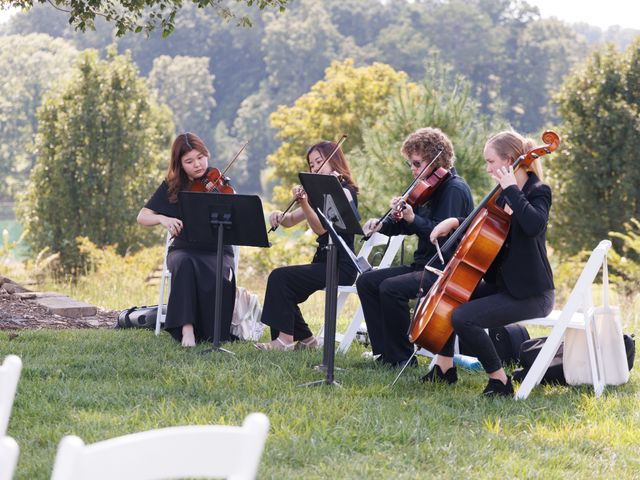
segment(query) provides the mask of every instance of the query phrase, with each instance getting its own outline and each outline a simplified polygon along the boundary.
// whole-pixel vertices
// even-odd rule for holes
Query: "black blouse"
[[[157,213],[182,220],[182,217],[179,202],[173,203],[169,202],[168,184],[165,179],[144,206],[145,207]],[[175,238],[171,247],[173,249],[192,249],[216,252],[218,248],[216,244],[189,242],[186,237],[184,230]],[[223,249],[225,257],[229,257],[233,258],[233,248],[229,245],[225,245]]]

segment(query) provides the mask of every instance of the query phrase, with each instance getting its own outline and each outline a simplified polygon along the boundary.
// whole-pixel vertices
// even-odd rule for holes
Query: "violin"
[[[222,172],[217,167],[209,167],[204,175],[194,180],[191,185],[189,190],[195,192],[207,192],[211,193],[215,192],[225,194],[236,194],[235,190],[231,187],[229,177],[225,176],[225,174],[236,160],[248,144],[248,140],[239,150]]]
[[[418,303],[409,330],[409,341],[434,353],[441,351],[453,332],[451,317],[454,310],[462,304],[467,303],[478,284],[497,256],[509,232],[511,216],[496,203],[502,188],[498,184],[481,202],[478,206],[463,222],[443,246],[443,250],[450,248],[463,233],[464,235],[453,256],[442,272],[428,267],[438,258],[436,254],[424,267],[439,276],[425,297]],[[554,151],[560,144],[559,136],[554,132],[546,130],[542,136],[545,145],[532,149],[514,162],[514,171],[529,165],[536,159]]]
[[[204,175],[194,180],[190,188],[190,191],[197,192],[216,192],[226,194],[236,194],[235,190],[231,186],[229,177],[224,176],[218,168],[213,167],[209,167]]]

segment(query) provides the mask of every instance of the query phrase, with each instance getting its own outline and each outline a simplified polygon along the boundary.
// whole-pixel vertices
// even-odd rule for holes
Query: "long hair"
[[[359,192],[359,188],[355,183],[352,176],[348,162],[340,147],[338,149],[328,162],[329,162],[335,171],[341,175],[346,183],[354,189],[356,193]],[[322,157],[324,159],[328,158],[338,145],[334,142],[324,140],[310,147],[307,152],[306,156],[308,167],[309,165],[309,155],[314,151],[318,151]]]
[[[525,154],[529,151],[534,148],[534,140],[520,135],[518,132],[512,131],[503,131],[498,133],[493,136],[486,142],[485,147],[491,146],[499,157],[504,160],[508,160],[513,163],[521,156]],[[533,161],[527,170],[532,172],[541,180],[543,180],[543,174],[542,165],[539,158]]]
[[[190,132],[186,132],[178,135],[173,143],[171,151],[171,157],[166,177],[169,188],[168,189],[170,203],[178,203],[177,195],[179,191],[183,190],[189,185],[190,181],[186,173],[182,167],[181,160],[184,155],[194,149],[209,158],[209,152],[203,141],[196,135]]]
[[[415,154],[419,155],[423,162],[431,162],[440,153],[434,165],[435,169],[441,167],[449,170],[455,164],[455,155],[452,143],[446,134],[437,128],[429,127],[419,129],[407,136],[401,147],[401,152],[404,157],[408,159]]]

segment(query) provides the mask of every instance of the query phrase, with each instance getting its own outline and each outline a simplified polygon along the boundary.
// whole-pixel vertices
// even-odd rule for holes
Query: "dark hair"
[[[345,182],[354,189],[356,193],[359,192],[359,187],[354,183],[348,162],[340,147],[334,154],[328,161],[335,171],[343,177]],[[309,161],[309,156],[314,150],[319,152],[323,159],[328,158],[337,146],[336,142],[323,140],[309,147],[306,156],[307,164],[310,168]]]
[[[453,146],[450,140],[444,132],[437,128],[428,127],[426,128],[421,128],[410,134],[404,141],[401,148],[401,152],[404,157],[408,159],[415,154],[419,155],[423,162],[430,162],[442,151],[435,163],[435,168],[442,167],[449,170],[455,164],[455,155]]]
[[[177,203],[177,193],[184,189],[189,185],[190,181],[182,166],[181,160],[184,155],[194,149],[206,156],[209,157],[209,152],[203,141],[196,135],[190,132],[186,132],[178,135],[173,143],[171,151],[171,157],[166,177],[168,185],[169,199],[170,203]]]

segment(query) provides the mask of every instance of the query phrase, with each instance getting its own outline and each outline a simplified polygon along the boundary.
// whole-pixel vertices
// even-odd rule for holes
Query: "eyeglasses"
[[[420,169],[423,166],[421,161],[406,161],[407,166],[410,168]]]

